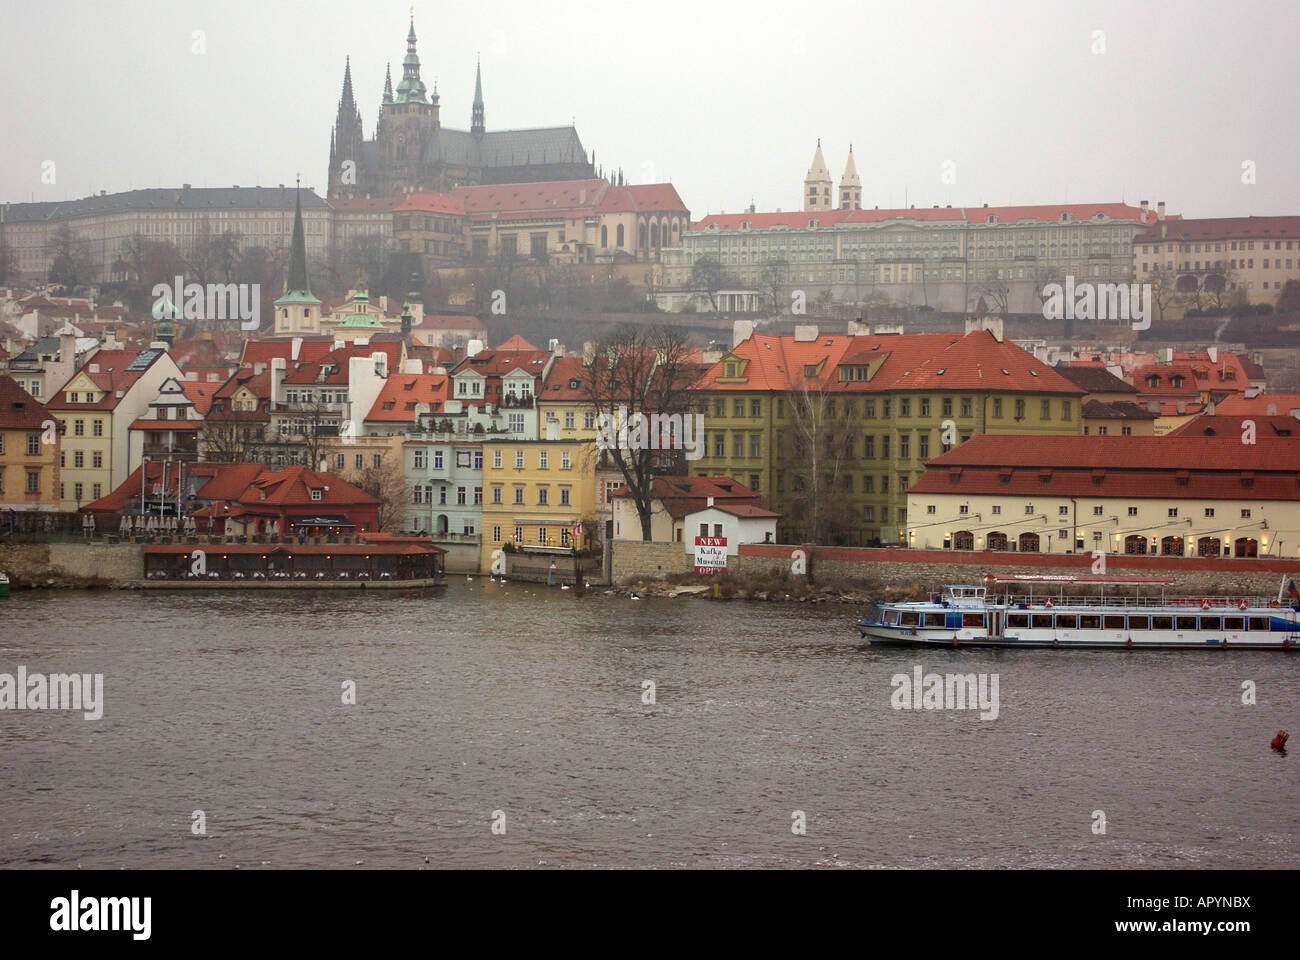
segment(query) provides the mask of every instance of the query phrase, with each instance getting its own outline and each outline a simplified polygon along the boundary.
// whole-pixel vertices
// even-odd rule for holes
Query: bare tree
[[[1148,278],[1152,291],[1152,298],[1156,305],[1159,319],[1163,325],[1165,317],[1165,309],[1176,299],[1176,286],[1174,274],[1160,268],[1156,268],[1149,274]]]
[[[1177,277],[1175,288],[1176,292],[1184,298],[1190,299],[1198,310],[1201,308],[1202,302],[1201,297],[1202,293],[1200,279],[1194,274],[1186,273]]]
[[[411,493],[400,458],[389,453],[383,453],[377,466],[371,459],[361,468],[354,467],[342,473],[342,478],[379,499],[376,531],[382,531],[398,528],[405,516],[406,505]]]
[[[714,258],[706,255],[699,258],[693,262],[690,281],[692,288],[707,295],[712,309],[716,312],[717,308],[717,293],[726,283],[726,274],[721,264]]]
[[[1000,277],[992,276],[988,276],[977,286],[976,294],[987,301],[989,310],[1004,318],[1008,315],[1011,290],[1008,282]]]
[[[771,302],[773,310],[784,312],[789,305],[785,302],[789,273],[789,262],[785,259],[773,259],[764,263],[761,272],[761,282],[763,286],[763,291]]]
[[[688,342],[677,329],[657,323],[649,325],[624,325],[606,339],[596,342],[592,361],[584,369],[583,388],[597,416],[597,450],[621,474],[640,521],[643,540],[650,541],[654,478],[671,470],[671,463],[680,461],[684,422],[691,414],[691,398],[688,392],[699,371],[690,359]],[[630,422],[626,438],[619,429],[625,415]],[[651,424],[669,425],[651,436]],[[692,433],[692,441],[704,442]]]
[[[793,479],[793,515],[788,522],[798,537],[806,542],[829,543],[854,523],[854,509],[844,496],[846,478],[850,484],[856,439],[860,431],[860,398],[834,390],[816,374],[806,371],[787,395],[793,439],[794,468]]]

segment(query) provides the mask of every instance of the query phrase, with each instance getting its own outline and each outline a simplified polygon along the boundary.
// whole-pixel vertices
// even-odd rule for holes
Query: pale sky
[[[931,0],[822,2],[663,0],[654,4],[577,0],[414,4],[423,80],[440,91],[443,125],[468,129],[476,53],[481,53],[488,129],[576,124],[583,143],[608,168],[622,166],[630,183],[672,180],[695,218],[715,211],[796,209],[818,136],[837,184],[852,142],[867,207],[1044,203],[1161,200],[1183,216],[1300,214],[1297,10],[1294,1]],[[135,188],[291,184],[297,171],[322,194],[345,57],[351,54],[354,84],[367,136],[372,137],[387,61],[400,79],[410,1],[88,0],[0,0],[5,45],[0,103],[0,202],[63,199]],[[42,164],[54,160],[55,184],[41,183]],[[1254,184],[1242,183],[1246,162],[1253,163]],[[207,52],[192,53],[201,29]]]

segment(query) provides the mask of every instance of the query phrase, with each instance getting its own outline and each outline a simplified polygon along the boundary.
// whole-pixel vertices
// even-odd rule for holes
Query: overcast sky
[[[1297,10],[1294,2],[972,0],[809,2],[678,0],[631,4],[615,0],[484,1],[414,4],[423,80],[439,87],[443,125],[468,129],[476,53],[481,53],[488,129],[576,124],[582,141],[607,168],[622,166],[629,183],[671,180],[696,218],[710,212],[796,208],[818,136],[837,184],[852,142],[867,207],[1160,200],[1184,216],[1300,214]],[[324,193],[329,140],[348,54],[367,137],[372,137],[387,61],[400,79],[410,0],[224,0],[214,3],[141,0],[1,0],[4,43],[0,113],[0,201],[64,199],[142,187],[264,185],[302,181]],[[54,160],[55,184],[41,183],[42,163]],[[205,53],[195,53],[194,31],[204,31]],[[1242,183],[1246,162],[1253,163],[1255,184]]]

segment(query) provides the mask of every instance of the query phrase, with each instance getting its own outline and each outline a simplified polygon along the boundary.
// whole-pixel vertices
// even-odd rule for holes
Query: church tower
[[[839,210],[862,210],[862,187],[856,168],[851,143],[848,158],[840,184],[839,203]]]
[[[476,138],[481,138],[485,131],[485,123],[484,106],[481,81],[481,64],[476,64],[476,76],[474,100],[472,106],[471,133]]]
[[[804,211],[820,211],[833,209],[833,199],[832,194],[833,182],[823,156],[820,139],[818,139],[814,157],[805,179],[804,198]]]
[[[407,38],[407,52],[403,62],[403,73],[390,102],[383,105],[383,134],[380,144],[380,151],[383,158],[385,175],[379,187],[381,195],[393,195],[431,188],[432,184],[425,184],[421,163],[425,146],[438,126],[438,97],[436,89],[430,98],[420,75],[420,62],[416,48],[417,41],[412,18]]]
[[[311,294],[309,286],[305,245],[305,234],[302,216],[299,184],[295,199],[295,214],[285,294],[274,302],[274,322],[272,336],[294,336],[318,334],[320,330],[320,301]]]
[[[362,120],[354,98],[350,70],[350,57],[346,63],[341,96],[336,121],[331,138],[329,172],[327,196],[349,198],[359,195],[361,147],[364,137]]]

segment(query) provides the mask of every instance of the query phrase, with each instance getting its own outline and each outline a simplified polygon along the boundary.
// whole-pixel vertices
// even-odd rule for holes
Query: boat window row
[[[1159,615],[1008,613],[1007,629],[1103,630],[1110,631],[1143,631],[1147,630],[1188,632],[1195,631],[1242,632],[1248,630],[1267,631],[1271,629],[1270,617]]]

